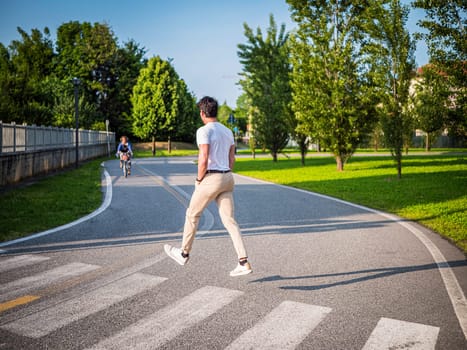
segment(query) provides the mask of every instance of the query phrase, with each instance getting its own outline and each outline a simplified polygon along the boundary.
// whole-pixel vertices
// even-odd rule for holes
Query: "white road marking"
[[[246,178],[261,183],[277,185],[277,186],[307,194],[313,196],[330,200],[382,216],[404,227],[421,241],[421,242],[430,253],[438,267],[439,272],[441,276],[447,292],[452,304],[465,338],[467,339],[467,300],[461,287],[455,275],[445,257],[439,249],[424,233],[409,222],[399,217],[360,205],[349,202],[324,195],[300,189],[290,187],[252,178],[237,174],[236,176]]]
[[[381,318],[369,338],[362,350],[388,350],[395,349],[426,350],[435,349],[439,331],[440,328],[421,324],[402,321],[385,318]]]
[[[57,329],[102,310],[112,305],[146,290],[154,287],[166,280],[166,278],[159,277],[141,273],[136,273],[131,275],[76,298],[46,309],[2,326],[0,328],[13,332],[17,334],[33,338],[39,338],[44,336]]]
[[[49,257],[45,257],[36,255],[20,255],[1,261],[0,264],[0,272],[3,272],[22,267],[30,265],[50,259]]]
[[[218,287],[206,286],[181,299],[176,302],[133,324],[114,336],[105,339],[91,348],[92,350],[105,349],[117,349],[122,350],[127,349],[131,350],[136,349],[154,349],[164,344],[174,338],[188,328],[205,319],[231,302],[244,293],[240,291],[227,289]]]
[[[295,349],[303,340],[327,315],[331,310],[330,308],[312,305],[291,301],[284,301],[267,315],[257,324],[245,332],[226,348],[227,350],[246,349]]]
[[[100,214],[107,209],[111,202],[112,198],[112,181],[110,176],[108,172],[104,169],[104,174],[106,181],[106,189],[104,202],[102,204],[98,209],[91,213],[79,219],[67,224],[48,230],[34,234],[29,236],[6,242],[0,243],[0,247],[4,247],[19,243],[33,239],[45,236],[59,231],[70,228],[91,219]],[[0,253],[6,252],[4,249]]]
[[[0,301],[6,301],[16,296],[25,294],[33,290],[42,288],[60,280],[80,275],[99,268],[99,266],[80,263],[71,263],[47,271],[13,281],[0,286]]]

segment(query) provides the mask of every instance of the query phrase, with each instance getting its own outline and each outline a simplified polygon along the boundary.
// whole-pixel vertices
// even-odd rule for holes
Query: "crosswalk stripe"
[[[284,301],[252,328],[246,331],[225,349],[229,350],[242,349],[293,349],[302,342],[305,337],[324,319],[331,310],[330,308],[301,303],[292,301]]]
[[[59,328],[95,313],[123,300],[146,290],[154,287],[166,280],[166,278],[140,273],[136,273],[116,281],[103,287],[92,291],[79,297],[20,319],[2,326],[0,328],[25,336],[32,338],[40,338]],[[47,323],[42,321],[47,319]]]
[[[34,255],[20,255],[1,261],[0,264],[0,272],[3,272],[8,271],[13,269],[30,265],[43,261],[50,259],[49,257],[46,257]]]
[[[134,349],[153,349],[164,344],[174,338],[186,329],[205,319],[244,293],[240,291],[227,289],[218,287],[206,286],[181,299],[173,304],[166,307],[144,318],[115,335],[102,341],[91,348],[92,350],[105,349],[133,350]]]
[[[385,318],[381,318],[369,338],[362,350],[408,349],[413,350],[426,350],[435,349],[439,331],[439,327],[435,327],[427,325]]]
[[[47,271],[13,281],[0,286],[0,302],[5,301],[22,294],[26,294],[30,291],[49,285],[57,281],[83,274],[85,273],[99,268],[99,266],[80,263],[71,263]]]

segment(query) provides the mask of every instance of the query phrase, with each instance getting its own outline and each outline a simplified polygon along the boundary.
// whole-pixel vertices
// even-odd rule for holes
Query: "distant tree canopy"
[[[80,79],[79,92],[79,115],[81,128],[105,130],[105,119],[109,120],[111,129],[117,133],[145,137],[134,118],[133,92],[138,79],[143,79],[140,74],[143,68],[148,69],[147,61],[144,57],[146,51],[136,41],[130,40],[120,45],[108,24],[71,21],[58,27],[56,43],[52,42],[48,28],[43,31],[33,29],[30,35],[18,27],[21,39],[12,41],[8,47],[0,43],[0,121],[66,127],[75,127],[73,83],[74,76]],[[170,137],[191,141],[198,120],[194,115],[196,109],[194,98],[183,80],[179,78],[171,65],[167,73],[175,83],[166,86],[170,89],[163,95],[172,94],[173,106],[168,107],[167,114],[161,114],[161,109],[149,110],[146,117],[154,115],[165,115],[166,120],[153,126],[161,137]],[[158,108],[164,105],[153,105]]]
[[[145,65],[145,50],[132,40],[119,45],[113,32],[107,24],[71,21],[58,27],[56,43],[51,42],[49,29],[45,28],[43,32],[34,28],[30,35],[18,27],[22,39],[12,41],[8,47],[0,43],[0,119],[4,122],[14,121],[20,123],[66,127],[74,127],[74,102],[72,78],[76,77],[80,79],[79,92],[80,128],[104,129],[106,118],[110,121],[111,129],[120,134],[131,132],[131,122],[129,118],[131,114],[130,95],[140,70]]]

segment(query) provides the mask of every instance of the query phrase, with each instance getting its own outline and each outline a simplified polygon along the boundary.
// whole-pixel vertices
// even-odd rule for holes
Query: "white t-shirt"
[[[234,143],[234,139],[232,131],[222,124],[218,122],[210,122],[201,127],[197,131],[196,137],[198,146],[202,144],[209,144],[208,170],[220,170],[222,171],[229,170],[229,154],[230,148]]]

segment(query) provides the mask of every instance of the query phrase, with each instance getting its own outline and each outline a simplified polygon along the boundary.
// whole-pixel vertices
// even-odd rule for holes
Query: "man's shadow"
[[[415,266],[393,267],[370,269],[354,271],[316,275],[298,276],[285,276],[275,275],[251,281],[250,283],[260,283],[280,281],[301,280],[310,280],[318,278],[359,275],[360,274],[372,274],[363,276],[326,284],[303,286],[281,286],[280,289],[287,290],[297,290],[308,291],[317,290],[352,284],[380,278],[388,277],[394,275],[412,272],[436,269],[440,269],[452,267],[467,266],[467,260],[460,260],[440,264],[434,263]]]

